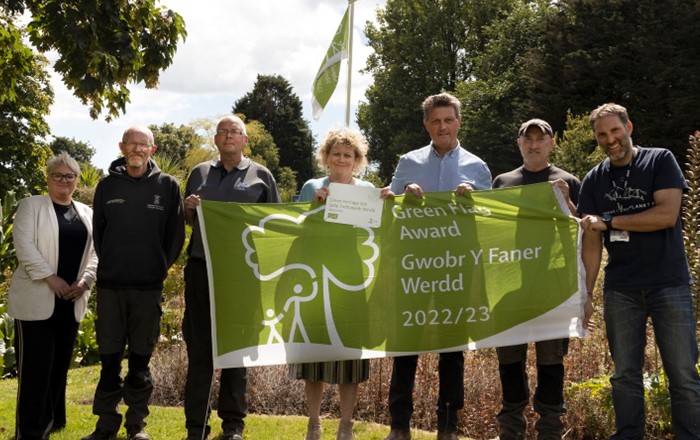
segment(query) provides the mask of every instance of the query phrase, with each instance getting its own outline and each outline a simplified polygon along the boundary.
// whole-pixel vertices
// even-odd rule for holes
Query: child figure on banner
[[[267,317],[272,319],[263,320],[263,325],[270,327],[270,334],[268,338],[267,344],[280,343],[284,343],[283,337],[279,332],[276,327],[282,320],[292,304],[295,306],[293,323],[290,335],[290,342],[294,340],[296,329],[300,332],[305,343],[309,343],[310,341],[299,312],[299,303],[309,301],[316,297],[318,289],[317,282],[312,282],[313,290],[310,295],[304,296],[297,295],[288,299],[283,309],[285,313],[279,313],[276,317],[274,309],[267,309],[266,312]],[[294,292],[298,294],[303,291],[303,287],[300,283],[294,286]],[[309,267],[309,271],[312,275],[313,273]]]

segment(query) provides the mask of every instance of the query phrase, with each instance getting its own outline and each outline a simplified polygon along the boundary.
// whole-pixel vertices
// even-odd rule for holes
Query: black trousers
[[[207,271],[205,261],[190,259],[184,269],[186,307],[183,320],[183,335],[187,346],[188,364],[184,403],[187,431],[191,434],[200,434],[204,431],[209,432],[208,419],[209,397],[213,371],[210,306]],[[223,432],[242,432],[244,427],[244,419],[247,413],[247,402],[246,397],[247,377],[245,368],[221,369],[220,386],[217,412],[222,421]]]
[[[65,394],[67,375],[71,360],[79,324],[75,320],[73,302],[56,298],[54,313],[48,320],[30,321],[16,320],[15,348],[17,353],[19,378],[18,385],[16,428],[16,438],[24,440],[47,440],[51,431],[63,428],[66,424],[66,413]]]
[[[111,433],[117,433],[121,425],[122,416],[118,409],[119,402],[123,399],[127,409],[124,422],[125,427],[146,426],[146,419],[150,412],[148,405],[153,389],[153,384],[149,366],[150,359],[160,333],[162,290],[111,289],[97,286],[97,310],[96,331],[101,363],[100,377],[93,401],[93,413],[99,417],[95,428]],[[124,380],[121,376],[121,362],[128,345],[128,372]]]
[[[464,407],[464,352],[451,352],[449,353],[440,353],[438,369],[439,379],[439,395],[437,406],[438,431],[457,431],[457,411]],[[410,421],[413,410],[413,393],[418,355],[395,357],[394,360],[389,395],[389,407],[391,418],[391,429],[410,429]]]

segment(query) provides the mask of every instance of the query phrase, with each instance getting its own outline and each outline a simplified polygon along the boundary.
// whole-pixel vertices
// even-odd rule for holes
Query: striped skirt
[[[368,359],[360,359],[356,360],[336,361],[292,364],[289,365],[289,375],[290,379],[302,379],[314,382],[320,381],[332,384],[357,383],[362,382],[367,380],[369,376],[370,363]]]

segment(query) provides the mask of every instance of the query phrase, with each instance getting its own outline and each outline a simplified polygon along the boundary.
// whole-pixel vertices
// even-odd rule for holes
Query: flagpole
[[[351,97],[351,88],[352,66],[353,40],[354,4],[356,0],[348,0],[350,9],[349,14],[349,22],[347,30],[348,34],[348,42],[347,85],[346,110],[345,124],[348,128],[350,125]]]

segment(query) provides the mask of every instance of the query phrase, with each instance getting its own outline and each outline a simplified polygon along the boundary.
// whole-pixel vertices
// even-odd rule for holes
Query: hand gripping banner
[[[443,352],[518,344],[541,340],[582,336],[582,312],[585,290],[579,254],[579,227],[559,196],[548,183],[474,192],[462,197],[450,192],[427,193],[421,201],[407,195],[385,201],[380,228],[363,228],[323,221],[325,205],[316,203],[246,204],[202,201],[198,214],[204,239],[209,280],[215,368],[396,356],[426,352]]]

